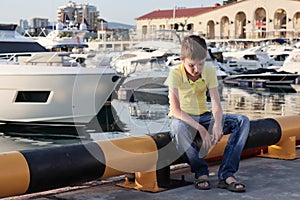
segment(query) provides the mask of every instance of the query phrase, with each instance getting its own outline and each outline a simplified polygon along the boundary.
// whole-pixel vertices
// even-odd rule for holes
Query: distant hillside
[[[118,29],[116,28],[129,29],[133,28],[136,26],[125,24],[114,22],[108,22],[108,28],[111,29]]]

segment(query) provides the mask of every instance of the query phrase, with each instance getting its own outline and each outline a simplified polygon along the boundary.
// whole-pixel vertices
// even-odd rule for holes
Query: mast
[[[173,11],[173,29],[175,27],[175,23],[176,13],[176,1],[174,0]]]

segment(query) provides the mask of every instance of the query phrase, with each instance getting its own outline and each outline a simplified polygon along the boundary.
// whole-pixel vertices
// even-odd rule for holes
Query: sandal
[[[195,188],[201,190],[207,190],[211,189],[211,185],[208,179],[196,179],[194,182]],[[199,185],[204,183],[208,183],[206,184],[208,185],[204,186]]]
[[[236,192],[244,192],[246,191],[245,186],[245,185],[238,181],[233,182],[229,184],[225,181],[227,180],[221,180],[218,184],[218,188],[225,189],[229,190],[227,191]],[[237,188],[238,185],[240,185],[243,187],[241,188]]]

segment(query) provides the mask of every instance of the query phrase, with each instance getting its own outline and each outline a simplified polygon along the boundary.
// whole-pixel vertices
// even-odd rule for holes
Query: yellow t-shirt
[[[164,83],[169,87],[178,89],[178,92],[181,110],[189,114],[194,115],[199,115],[204,113],[208,111],[206,103],[207,98],[206,95],[207,89],[216,88],[218,84],[216,73],[216,69],[211,66],[205,65],[200,78],[194,82],[188,79],[184,68],[183,64],[182,64],[172,68],[171,67],[168,77]],[[172,116],[172,113],[169,113],[169,116]]]

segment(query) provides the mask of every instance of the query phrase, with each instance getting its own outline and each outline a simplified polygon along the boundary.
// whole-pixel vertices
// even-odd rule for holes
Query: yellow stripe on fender
[[[0,155],[0,197],[4,197],[17,195],[24,194],[27,190],[29,186],[30,180],[30,173],[27,162],[23,155],[19,152],[7,152],[9,153],[4,153]]]
[[[106,168],[104,173],[103,178],[126,173],[141,172],[149,172],[156,171],[156,166],[158,159],[158,152],[156,144],[153,139],[149,136],[142,136],[140,137],[132,137],[119,139],[115,139],[107,141],[98,141],[97,143],[100,147],[104,153],[105,161]]]
[[[294,115],[292,116],[287,116],[275,118],[274,119],[279,123],[282,130],[282,136],[278,144],[280,144],[288,138],[293,136],[296,137],[296,140],[300,140],[300,115]]]

